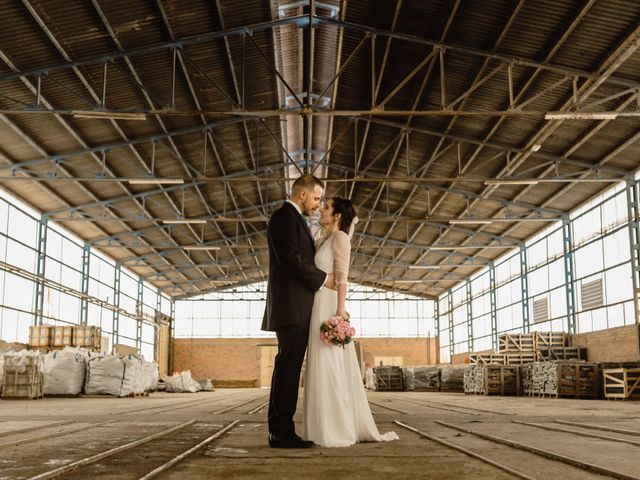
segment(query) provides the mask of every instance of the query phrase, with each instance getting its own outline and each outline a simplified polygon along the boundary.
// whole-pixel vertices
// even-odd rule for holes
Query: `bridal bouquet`
[[[320,329],[320,339],[326,344],[332,343],[331,344],[344,348],[344,346],[351,342],[355,334],[355,329],[350,324],[348,320],[344,319],[340,316],[334,316],[321,324]]]

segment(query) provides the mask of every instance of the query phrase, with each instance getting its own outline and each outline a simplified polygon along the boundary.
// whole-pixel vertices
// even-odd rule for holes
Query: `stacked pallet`
[[[84,348],[92,352],[99,352],[101,349],[101,336],[102,332],[100,327],[83,325],[71,326],[62,326],[41,325],[37,326],[30,326],[29,341],[29,345],[30,349],[44,351],[55,350],[59,350],[65,347],[79,347]]]
[[[483,354],[479,353],[472,353],[469,355],[470,365],[484,365],[488,364],[497,365],[505,365],[506,359],[504,354],[492,353],[487,353]]]
[[[604,397],[608,399],[640,399],[640,368],[617,368],[613,369],[607,369],[603,370],[604,388]]]
[[[523,390],[526,395],[537,395],[559,397],[586,398],[596,398],[598,390],[597,364],[566,360],[564,361],[555,361],[537,362],[522,368],[522,380]]]
[[[3,355],[4,364],[3,366],[2,389],[1,398],[17,398],[36,399],[44,397],[44,366],[42,356],[36,352],[28,352],[24,351],[19,354],[7,354]]]
[[[587,360],[587,352],[586,348],[570,347],[564,347],[560,348],[540,349],[538,351],[538,356],[540,361],[565,360]]]
[[[373,368],[374,378],[374,386],[376,391],[402,391],[404,387],[402,370],[400,367],[390,366],[379,366]]]
[[[465,393],[470,394],[498,395],[520,395],[520,366],[488,365],[473,365],[466,368],[464,376],[464,389]]]
[[[586,359],[586,350],[572,349],[568,348],[568,335],[563,332],[536,332],[509,334],[503,334],[499,336],[499,352],[505,356],[505,365],[523,365],[541,360]]]

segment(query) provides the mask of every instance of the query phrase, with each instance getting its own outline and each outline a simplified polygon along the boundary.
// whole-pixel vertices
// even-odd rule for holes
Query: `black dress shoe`
[[[268,441],[271,448],[299,449],[311,448],[315,446],[315,443],[311,441],[306,441],[302,439],[297,435],[286,437],[278,436],[273,434],[269,434]]]

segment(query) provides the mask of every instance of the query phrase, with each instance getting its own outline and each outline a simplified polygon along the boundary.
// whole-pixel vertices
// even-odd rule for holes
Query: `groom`
[[[307,448],[315,446],[313,442],[303,440],[296,434],[293,419],[296,409],[301,369],[308,341],[310,319],[315,293],[323,286],[334,288],[333,273],[327,274],[314,265],[315,248],[314,242],[304,217],[319,208],[323,192],[323,185],[318,178],[311,175],[300,176],[293,184],[290,199],[271,216],[267,230],[269,253],[269,272],[265,313],[261,330],[275,331],[278,342],[278,351],[273,372],[268,415],[269,435],[269,446],[273,448]]]

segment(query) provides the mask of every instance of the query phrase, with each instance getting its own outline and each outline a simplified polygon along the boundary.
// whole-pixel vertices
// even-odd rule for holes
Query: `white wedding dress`
[[[304,390],[303,437],[323,447],[347,447],[359,442],[389,441],[399,439],[394,432],[380,434],[374,421],[367,399],[353,342],[343,348],[330,344],[325,344],[320,338],[320,325],[326,320],[335,315],[337,307],[337,292],[323,286],[316,294],[311,315]],[[338,231],[319,243],[315,259],[316,266],[323,271],[334,273],[336,283],[347,283],[350,249],[350,239],[343,231]]]

